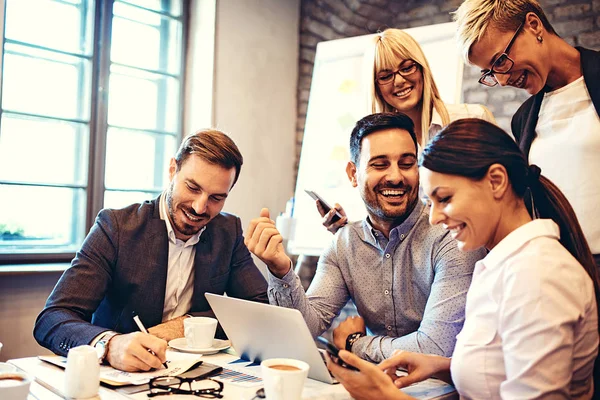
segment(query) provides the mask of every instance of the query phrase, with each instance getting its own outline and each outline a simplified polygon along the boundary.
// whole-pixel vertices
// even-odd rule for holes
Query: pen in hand
[[[134,321],[140,330],[142,332],[147,334],[149,333],[145,327],[142,323],[137,313],[133,312],[132,314],[133,318]],[[153,355],[156,356],[156,354],[150,349],[147,350]],[[168,366],[166,362],[165,363],[164,361],[163,366],[168,369]]]

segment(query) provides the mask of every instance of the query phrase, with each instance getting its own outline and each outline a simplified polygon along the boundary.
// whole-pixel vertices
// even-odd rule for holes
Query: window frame
[[[105,183],[108,126],[108,98],[109,92],[104,89],[108,87],[110,75],[113,8],[115,0],[94,0],[94,10],[92,42],[90,105],[89,142],[86,197],[85,204],[84,229],[86,235],[94,224],[96,216],[103,207],[106,188]],[[181,36],[180,71],[177,75],[180,84],[178,117],[179,121],[175,138],[179,143],[183,137],[185,102],[187,90],[187,56],[188,50],[190,13],[191,1],[182,0],[181,15],[175,18],[181,22]],[[0,273],[3,265],[33,264],[39,265],[39,271],[44,271],[44,263],[55,269],[56,263],[69,262],[75,257],[75,252],[29,252],[25,253],[0,253]],[[6,16],[6,0],[0,0],[0,34],[1,38],[0,57],[0,105],[2,102],[2,83],[4,67],[4,55]],[[162,16],[174,17],[166,11],[159,11],[130,3],[126,0],[119,0],[130,6]],[[5,110],[0,107],[0,119]],[[163,5],[169,0],[162,0]],[[155,164],[155,168],[161,167]],[[56,185],[62,187],[68,185]]]

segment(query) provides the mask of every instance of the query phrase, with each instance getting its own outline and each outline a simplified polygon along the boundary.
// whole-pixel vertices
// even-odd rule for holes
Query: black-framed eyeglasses
[[[379,73],[376,77],[376,82],[380,85],[386,85],[392,83],[394,80],[397,73],[403,77],[406,77],[412,74],[418,70],[420,66],[419,64],[412,60],[408,61],[410,62],[403,65],[394,71],[383,71]]]
[[[513,35],[509,43],[503,53],[498,56],[492,64],[491,70],[481,70],[482,74],[478,81],[479,83],[489,87],[496,86],[498,83],[495,74],[509,74],[515,62],[508,56],[511,48],[524,24],[525,23],[521,23]]]
[[[185,378],[174,376],[153,377],[149,383],[150,389],[150,393],[147,394],[148,397],[152,397],[164,395],[180,394],[185,395],[193,395],[205,398],[223,398],[222,390],[224,386],[222,382],[209,378],[198,379],[194,378]],[[184,384],[188,384],[188,388],[182,387]],[[210,385],[210,387],[205,387],[206,385]]]

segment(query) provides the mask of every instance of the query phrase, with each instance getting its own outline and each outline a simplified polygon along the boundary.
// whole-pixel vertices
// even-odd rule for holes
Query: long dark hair
[[[600,290],[598,280],[598,274],[594,259],[572,207],[562,192],[549,180],[540,174],[540,169],[535,166],[529,166],[527,160],[513,139],[499,127],[486,121],[474,118],[458,120],[451,123],[437,134],[423,150],[418,164],[434,172],[466,177],[475,180],[481,180],[485,175],[492,164],[502,164],[505,168],[513,190],[518,197],[525,200],[530,190],[534,208],[530,205],[528,209],[531,215],[551,219],[560,227],[560,243],[579,261],[594,283],[596,298],[598,303]]]

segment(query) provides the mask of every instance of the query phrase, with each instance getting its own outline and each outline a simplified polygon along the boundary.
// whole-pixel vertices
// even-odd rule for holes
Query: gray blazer
[[[159,218],[159,198],[139,204],[135,204],[119,210],[105,209],[98,214],[96,221],[68,269],[64,272],[35,323],[34,336],[38,343],[57,354],[66,355],[69,348],[89,343],[99,334],[107,330],[127,333],[138,330],[132,319],[131,312],[135,310],[146,326],[150,327],[161,323],[165,296],[168,261],[168,239],[165,221]],[[190,313],[194,315],[214,316],[204,296],[205,292],[217,293],[255,301],[268,302],[266,281],[255,265],[243,239],[240,218],[222,212],[208,224],[196,246],[194,290]]]

